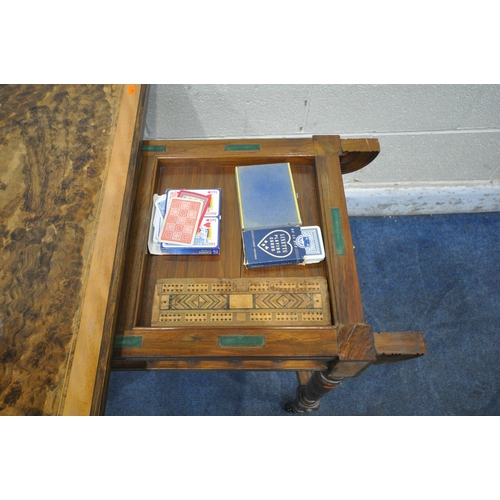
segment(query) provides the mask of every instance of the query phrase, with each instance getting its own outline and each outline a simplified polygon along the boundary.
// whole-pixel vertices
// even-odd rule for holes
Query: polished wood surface
[[[0,87],[0,192],[0,315],[0,415],[48,415],[71,414],[86,415],[100,411],[105,393],[107,364],[104,360],[109,354],[112,332],[114,272],[118,261],[117,243],[122,210],[126,198],[129,169],[133,171],[146,90],[139,85],[8,85]]]
[[[365,322],[342,179],[342,174],[361,168],[374,159],[379,151],[378,140],[343,140],[337,136],[315,136],[303,139],[143,141],[142,157],[138,167],[140,173],[131,222],[117,324],[112,366],[117,369],[205,369],[294,370],[298,372],[300,387],[296,401],[289,406],[296,413],[308,412],[320,407],[317,400],[347,377],[357,376],[373,364],[419,356],[426,353],[422,335],[417,332],[398,333],[396,338],[386,332],[377,335]],[[158,286],[162,283],[199,283],[250,278],[259,279],[305,280],[322,279],[328,284],[329,321],[321,325],[296,326],[291,320],[278,324],[241,325],[181,318],[178,323],[161,324]],[[244,267],[235,180],[234,166],[290,162],[303,224],[321,226],[327,255],[324,261],[314,265],[269,267],[248,270]],[[221,255],[180,256],[176,255],[148,255],[147,242],[153,196],[169,189],[221,188]],[[259,345],[226,345],[220,341],[229,335],[241,339],[262,341]]]
[[[136,161],[146,98],[144,85],[9,85],[0,87],[0,194],[0,415],[91,415],[103,413],[110,365],[118,369],[179,369],[296,370],[299,376],[299,392],[290,409],[298,413],[317,409],[321,397],[347,377],[356,376],[373,364],[404,360],[425,354],[425,344],[419,332],[375,333],[365,324],[341,175],[364,167],[376,157],[380,149],[376,139],[341,139],[337,136],[318,136],[304,139],[144,141],[140,158]],[[289,281],[326,280],[329,312],[322,324],[294,324],[293,320],[240,327],[217,324],[202,327],[157,325],[152,319],[158,280],[246,280],[251,278]],[[290,161],[304,225],[321,225],[328,257],[319,264],[247,270],[243,266],[234,172],[234,166]],[[151,256],[146,249],[153,194],[176,188],[222,188],[221,256]]]

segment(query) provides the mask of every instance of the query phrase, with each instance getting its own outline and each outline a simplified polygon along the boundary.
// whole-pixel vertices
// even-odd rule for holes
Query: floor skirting
[[[348,209],[351,216],[412,215],[425,214],[436,214],[492,212],[500,211],[500,180],[493,181],[467,181],[452,183],[407,183],[383,184],[371,183],[360,186],[349,183],[345,183],[345,189]]]

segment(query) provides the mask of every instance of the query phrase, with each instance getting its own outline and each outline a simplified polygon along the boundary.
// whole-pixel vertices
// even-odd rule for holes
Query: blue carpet
[[[383,416],[500,415],[500,256],[500,213],[491,213],[421,216],[351,217],[351,226],[367,322],[377,331],[415,330],[424,332],[428,354],[415,360],[371,367],[357,378],[348,379],[322,400],[320,411],[311,414],[317,416],[339,415],[349,416],[376,415]],[[180,372],[163,371],[136,372],[111,372],[106,411],[105,415],[281,415],[286,415],[282,406],[295,396],[296,377],[293,372]]]

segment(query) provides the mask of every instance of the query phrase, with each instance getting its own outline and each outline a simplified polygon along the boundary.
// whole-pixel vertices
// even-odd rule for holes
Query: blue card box
[[[301,236],[301,230],[299,226],[288,226],[279,228],[250,230],[243,232],[244,265],[247,269],[262,267],[305,264],[306,250],[298,245],[296,240]]]
[[[302,226],[297,200],[297,196],[294,186],[290,164],[286,163],[260,165],[242,166],[235,168],[241,227],[243,231],[259,229],[277,228],[287,226]]]

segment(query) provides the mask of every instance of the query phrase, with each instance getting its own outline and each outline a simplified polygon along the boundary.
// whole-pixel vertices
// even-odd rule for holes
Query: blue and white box
[[[304,246],[299,246],[297,240],[302,237],[301,228],[298,226],[288,226],[279,228],[247,230],[243,232],[244,265],[248,269],[262,267],[292,265],[305,264],[306,250]]]

